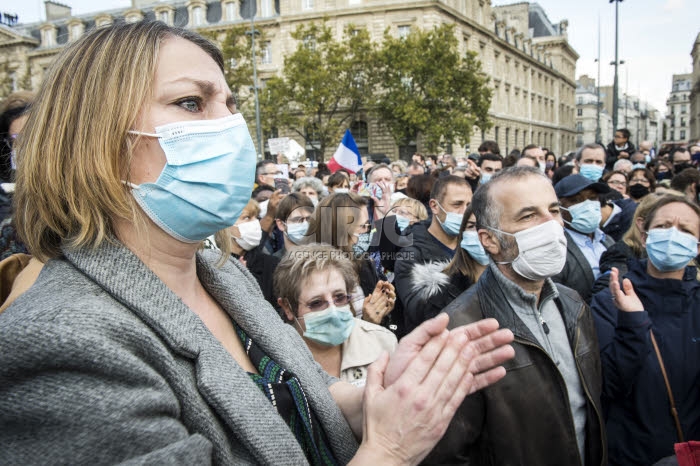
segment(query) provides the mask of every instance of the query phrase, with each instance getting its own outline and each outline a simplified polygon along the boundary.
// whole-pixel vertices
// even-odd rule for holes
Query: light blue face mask
[[[482,265],[488,265],[489,261],[489,257],[480,242],[477,231],[465,230],[462,235],[462,239],[460,246],[477,262]]]
[[[336,346],[342,344],[350,335],[355,324],[354,317],[348,305],[340,307],[332,306],[322,311],[312,312],[307,313],[303,317],[306,329],[303,334],[304,337],[317,343],[329,346]]]
[[[641,169],[645,169],[646,167],[646,165],[642,163],[636,163],[632,165],[632,170]]]
[[[580,203],[573,205],[568,208],[560,207],[564,210],[566,210],[571,214],[572,222],[565,222],[575,230],[582,233],[587,234],[593,233],[599,226],[601,219],[601,210],[599,201],[595,200],[587,200]]]
[[[645,157],[645,164],[647,164],[651,162],[651,156],[650,154],[646,154]]]
[[[590,180],[596,182],[600,179],[603,173],[603,167],[600,167],[593,164],[584,164],[580,166],[579,170],[579,174]]]
[[[255,177],[256,153],[246,124],[241,114],[235,114],[220,119],[178,122],[156,127],[155,134],[133,131],[128,132],[158,138],[166,157],[166,164],[155,183],[130,184],[134,198],[149,218],[168,234],[183,242],[196,243],[221,230],[233,225],[249,201]]]
[[[679,231],[674,227],[669,228],[658,228],[650,230],[647,237],[646,246],[647,255],[655,268],[662,272],[667,272],[680,270],[686,267],[690,261],[698,255],[698,240],[692,235]]]
[[[456,213],[447,211],[436,201],[441,210],[446,213],[446,217],[444,222],[441,222],[439,218],[436,216],[438,222],[446,233],[450,236],[458,236],[460,227],[463,216],[463,214]]]
[[[489,173],[482,173],[481,176],[480,182],[481,184],[485,184],[489,182],[491,179],[493,175]]]
[[[395,215],[396,219],[396,223],[400,231],[403,232],[410,224],[410,219],[406,217],[399,215]]]
[[[294,223],[290,224],[285,222],[286,228],[286,234],[290,241],[298,245],[303,241],[308,230],[309,223],[305,221],[301,223]]]

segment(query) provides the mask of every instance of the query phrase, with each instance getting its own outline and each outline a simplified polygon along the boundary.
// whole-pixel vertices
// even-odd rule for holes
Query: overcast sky
[[[625,0],[619,4],[620,18],[619,57],[626,62],[620,69],[620,84],[621,94],[627,88],[630,94],[638,95],[662,112],[666,112],[666,99],[670,91],[673,74],[688,73],[692,72],[691,52],[694,41],[700,31],[700,0]],[[601,26],[601,85],[613,85],[613,67],[608,64],[614,60],[614,43],[615,5],[606,0],[538,0],[554,24],[566,18],[569,22],[568,34],[570,43],[580,56],[577,65],[577,77],[583,74],[597,77],[598,33],[598,18]],[[7,11],[19,14],[21,22],[34,22],[43,19],[43,0],[0,0],[0,12]],[[74,15],[114,8],[127,7],[132,3],[128,0],[62,0],[72,6]],[[513,3],[513,1],[493,0],[494,5]]]

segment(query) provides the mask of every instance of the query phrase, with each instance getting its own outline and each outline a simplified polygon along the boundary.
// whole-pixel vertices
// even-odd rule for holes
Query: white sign
[[[274,156],[280,153],[284,153],[288,150],[289,142],[289,137],[283,137],[281,138],[272,138],[267,140],[270,151],[270,154]]]

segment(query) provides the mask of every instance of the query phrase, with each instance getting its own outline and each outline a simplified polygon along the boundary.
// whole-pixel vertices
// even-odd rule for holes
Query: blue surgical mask
[[[183,242],[196,243],[221,230],[233,225],[249,201],[255,177],[256,152],[246,124],[241,114],[235,114],[220,119],[179,122],[156,127],[155,134],[133,131],[129,133],[158,138],[166,157],[166,165],[155,182],[132,186],[132,195],[149,218],[168,234]]]
[[[295,244],[299,245],[305,237],[308,230],[308,222],[305,221],[301,223],[291,223],[293,224],[286,223],[286,234],[290,241]]]
[[[489,182],[491,179],[493,175],[489,173],[482,173],[481,176],[480,182],[481,184],[485,184]]]
[[[593,233],[599,226],[601,219],[601,210],[599,201],[595,200],[587,200],[571,206],[567,209],[562,207],[563,210],[567,210],[571,214],[572,220],[570,223],[566,222],[575,230],[582,233],[587,234]]]
[[[603,173],[603,168],[593,164],[584,164],[580,166],[579,170],[579,174],[590,180],[596,182],[600,179]]]
[[[357,238],[357,242],[354,244],[352,246],[353,253],[357,256],[360,256],[366,253],[370,245],[371,235],[368,231],[368,233],[354,234]]]
[[[488,265],[489,261],[489,257],[480,242],[478,234],[476,231],[467,230],[463,232],[460,246],[477,262],[482,265]]]
[[[410,225],[410,221],[411,220],[406,217],[400,215],[396,215],[396,223],[400,231],[402,232]]]
[[[341,344],[348,338],[352,331],[355,323],[354,317],[349,305],[339,307],[332,306],[322,311],[312,312],[307,313],[303,317],[306,329],[302,335],[308,339],[321,344],[329,346],[336,346]]]
[[[667,272],[680,270],[686,267],[690,261],[698,255],[698,239],[691,235],[680,231],[674,227],[669,228],[658,228],[649,230],[646,242],[646,249],[649,259],[657,270],[663,272]]]
[[[646,165],[642,163],[636,163],[632,165],[632,170],[641,169],[645,169],[646,167]]]
[[[446,213],[446,217],[444,222],[441,222],[439,218],[436,216],[438,222],[441,226],[447,235],[452,236],[458,236],[463,214],[456,213],[447,211],[436,201],[441,210]]]
[[[645,164],[647,164],[651,162],[651,156],[650,154],[646,154],[645,157]]]

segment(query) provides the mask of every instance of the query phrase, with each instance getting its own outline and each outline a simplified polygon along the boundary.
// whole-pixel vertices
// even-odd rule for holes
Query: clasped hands
[[[447,331],[448,316],[444,313],[424,323],[402,340],[391,357],[385,353],[369,367],[363,402],[363,443],[356,459],[360,462],[370,461],[385,464],[418,464],[442,437],[458,407],[466,396],[500,380],[507,372],[499,365],[514,356],[514,350],[509,344],[513,339],[512,331],[505,329],[499,330],[496,319],[486,319]]]

